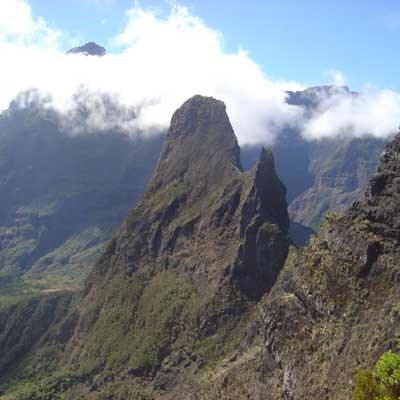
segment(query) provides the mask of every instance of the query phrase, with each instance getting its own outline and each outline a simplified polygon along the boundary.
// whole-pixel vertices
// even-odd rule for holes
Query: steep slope
[[[113,230],[119,226],[127,212],[142,193],[156,162],[164,138],[160,135],[147,138],[141,137],[139,133],[131,137],[118,130],[104,132],[88,131],[77,135],[69,132],[63,127],[62,118],[58,113],[44,108],[38,103],[23,108],[12,106],[0,116],[0,298],[0,303],[13,294],[19,295],[32,289],[51,289],[79,286],[86,275],[89,267],[101,253]]]
[[[236,360],[229,368],[216,367],[213,384],[209,391],[209,398],[295,399],[350,399],[353,387],[352,379],[357,368],[371,368],[384,350],[395,348],[399,335],[400,318],[398,297],[399,287],[400,192],[398,183],[400,179],[400,133],[384,150],[378,170],[372,177],[364,199],[355,203],[344,216],[331,215],[324,223],[317,237],[312,240],[308,247],[301,250],[292,249],[284,268],[272,290],[260,303],[260,312],[255,324],[250,327],[248,339]]]
[[[88,278],[79,303],[73,307],[62,324],[54,326],[42,341],[34,356],[17,360],[13,363],[14,376],[36,378],[48,374],[49,363],[43,364],[43,359],[54,359],[54,349],[57,349],[54,367],[59,373],[29,393],[32,397],[35,390],[48,393],[65,392],[68,398],[76,398],[77,393],[95,398],[151,398],[163,396],[181,396],[201,377],[206,379],[208,368],[233,350],[241,340],[249,317],[259,299],[271,289],[287,256],[289,242],[286,236],[288,225],[286,190],[275,173],[273,155],[264,148],[257,164],[250,172],[242,172],[239,159],[239,148],[223,103],[215,99],[195,96],[175,112],[157,167],[140,202],[129,215]]]

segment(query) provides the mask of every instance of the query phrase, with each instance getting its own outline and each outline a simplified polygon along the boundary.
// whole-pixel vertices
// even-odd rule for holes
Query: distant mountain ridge
[[[322,100],[327,99],[335,95],[348,95],[357,96],[360,94],[352,91],[346,86],[326,85],[324,86],[318,86],[310,87],[300,91],[287,91],[288,96],[286,100],[288,104],[301,106],[307,108],[305,109],[314,110],[320,105]]]
[[[111,132],[93,131],[76,135],[65,130],[62,122],[63,117],[53,110],[45,110],[39,105],[34,104],[23,109],[13,106],[0,116],[0,286],[0,303],[9,295],[32,290],[70,288],[77,289],[113,231],[119,226],[129,209],[142,193],[156,162],[163,140],[162,134],[144,138],[139,132],[130,136],[115,129]]]
[[[342,135],[335,137],[306,141],[302,139],[308,159],[308,166],[307,171],[313,182],[309,187],[290,200],[289,212],[294,221],[316,229],[321,221],[324,214],[329,211],[344,211],[356,200],[362,197],[368,185],[368,179],[378,165],[380,155],[386,140],[367,135],[363,137],[354,137]],[[294,105],[303,105],[312,114],[318,107],[320,102],[332,96],[359,96],[357,92],[350,91],[348,87],[325,86],[311,88],[298,92],[288,92],[289,96],[287,102]],[[286,148],[290,148],[291,143],[296,143],[297,139],[293,140],[293,133],[285,143]],[[281,148],[278,140],[277,146]]]
[[[377,166],[380,155],[386,140],[367,135],[359,138],[354,138],[350,136],[341,136],[316,140],[309,140],[304,138],[301,131],[291,128],[282,130],[271,147],[275,155],[277,172],[288,189],[289,213],[292,221],[316,230],[326,212],[331,211],[342,211],[349,207],[352,202],[362,197],[368,183],[368,178]],[[357,96],[358,93],[350,91],[347,87],[325,86],[309,88],[303,91],[288,92],[287,103],[305,108],[306,113],[311,116],[323,100],[333,95],[350,95]],[[242,159],[246,169],[252,164],[256,158],[259,146],[242,148]],[[303,240],[300,236],[299,241]]]

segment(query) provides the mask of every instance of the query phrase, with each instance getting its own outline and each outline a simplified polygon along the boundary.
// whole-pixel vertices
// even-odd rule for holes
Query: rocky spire
[[[237,140],[226,112],[226,108],[224,103],[211,97],[197,95],[188,100],[174,113],[161,155],[148,189],[152,192],[176,179],[184,180],[186,184],[192,187],[202,184],[204,190],[221,181],[234,170],[240,172],[240,152]]]
[[[258,162],[250,173],[252,178],[252,185],[247,198],[242,207],[240,223],[240,230],[244,239],[240,252],[238,274],[238,281],[243,291],[253,298],[259,298],[271,288],[277,277],[286,258],[289,242],[286,236],[289,225],[289,218],[287,210],[286,193],[286,188],[279,179],[276,173],[273,154],[270,150],[263,147],[260,154]]]
[[[273,284],[285,260],[289,243],[286,237],[289,223],[286,199],[286,189],[277,176],[271,151],[263,148],[257,165],[250,172],[243,172],[240,166],[239,147],[223,102],[210,97],[195,96],[183,104],[174,114],[159,161],[142,200],[128,217],[113,249],[125,262],[129,259],[127,269],[137,268],[143,258],[153,257],[156,264],[170,268],[195,270],[201,278],[194,279],[192,272],[188,275],[198,290],[207,292],[211,299],[225,290],[230,293],[234,286],[239,286],[243,292],[244,297],[253,299],[262,296]],[[184,246],[188,251],[185,257],[174,255],[175,250]],[[196,246],[195,242],[207,243],[207,251]],[[211,280],[219,285],[204,286],[202,282]]]
[[[287,233],[289,226],[289,218],[287,210],[286,193],[286,188],[282,183],[276,173],[274,157],[271,150],[263,147],[260,154],[259,160],[255,168],[255,178],[254,182],[255,188],[259,191],[260,203],[259,207],[265,215],[265,218],[279,226],[283,232]]]

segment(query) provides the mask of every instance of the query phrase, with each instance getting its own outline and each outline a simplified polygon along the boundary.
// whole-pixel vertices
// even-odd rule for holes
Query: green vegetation
[[[52,359],[58,359],[56,346],[48,347],[43,342],[40,351],[28,362],[29,367],[24,370],[24,377],[16,377],[4,382],[8,394],[0,397],[3,400],[48,399],[63,399],[71,388],[82,382],[90,382],[93,376],[107,376],[108,370],[103,370],[104,365],[115,370],[129,371],[132,375],[145,376],[154,371],[162,360],[174,349],[189,346],[193,339],[181,333],[182,326],[186,326],[189,333],[193,331],[192,326],[198,311],[199,300],[191,284],[184,278],[163,270],[152,277],[142,280],[136,276],[136,283],[114,279],[112,292],[108,290],[101,314],[96,321],[86,321],[89,325],[94,324],[93,332],[85,341],[87,351],[82,354],[72,368],[69,364],[59,368],[54,376],[46,366],[50,366]],[[146,399],[139,385],[131,387],[128,393],[116,398]],[[35,320],[44,319],[50,312],[35,311]],[[105,388],[104,399],[109,398],[105,393],[111,389],[114,396],[120,389],[112,387]],[[122,301],[127,301],[126,308],[121,309]],[[91,318],[96,311],[90,308],[89,313]],[[136,298],[127,299],[133,293]],[[21,315],[23,310],[13,315]],[[28,323],[22,321],[23,327]]]
[[[166,272],[161,272],[155,276],[148,286],[146,287],[140,300],[135,323],[135,329],[130,339],[130,350],[131,356],[128,364],[135,370],[141,370],[148,371],[157,366],[162,356],[169,352],[172,345],[177,338],[181,324],[188,323],[193,316],[198,300],[193,288],[185,279],[177,277],[174,274]]]
[[[97,360],[100,365],[104,357],[109,364],[117,368],[124,366],[139,374],[147,374],[159,364],[160,360],[168,354],[177,339],[180,327],[185,324],[189,324],[195,314],[198,300],[193,288],[187,280],[167,271],[158,273],[152,278],[136,277],[131,283],[123,279],[119,281],[115,276],[113,282],[113,291],[107,291],[106,304],[102,309],[101,315],[94,323],[94,329],[87,342],[90,358]],[[91,309],[88,314],[92,315],[96,311]],[[121,301],[126,305],[121,311]]]
[[[200,340],[196,345],[196,352],[205,360],[207,360],[208,365],[211,366],[215,365],[236,349],[237,349],[243,339],[243,333],[245,326],[243,322],[244,320],[240,322],[234,320],[230,321],[223,326],[213,335]]]
[[[400,353],[390,350],[382,354],[372,370],[357,370],[355,377],[355,390],[353,394],[353,400],[396,400],[400,399]]]
[[[339,212],[330,211],[326,213],[325,214],[318,228],[318,232],[320,233],[325,230],[328,229],[335,224],[340,221],[340,220],[343,216],[343,214]]]

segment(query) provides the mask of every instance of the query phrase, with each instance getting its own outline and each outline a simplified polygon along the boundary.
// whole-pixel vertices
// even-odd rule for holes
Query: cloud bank
[[[303,109],[286,103],[286,90],[300,90],[305,87],[299,83],[274,81],[267,76],[245,51],[228,52],[224,49],[222,33],[208,27],[201,19],[191,14],[187,8],[173,4],[166,16],[136,5],[127,11],[125,26],[112,41],[121,51],[101,58],[78,55],[67,55],[58,50],[64,34],[49,26],[43,18],[35,17],[29,4],[24,0],[1,0],[0,5],[0,53],[2,57],[2,72],[0,76],[0,109],[6,109],[17,94],[31,88],[41,89],[43,107],[53,107],[65,115],[70,122],[83,112],[86,116],[85,125],[76,125],[74,129],[112,129],[117,126],[129,132],[139,129],[146,132],[167,128],[173,111],[188,98],[196,94],[216,97],[224,101],[240,144],[271,143],[284,127],[301,128],[306,138],[317,138],[343,134],[360,136],[366,134],[385,136],[393,133],[400,121],[400,95],[392,91],[367,91],[357,96],[344,92],[322,98],[319,107],[311,116],[305,114]],[[344,75],[332,69],[331,73],[338,83],[343,83]],[[26,97],[22,96],[21,106],[26,105]]]
[[[328,97],[322,98],[319,106],[311,118],[305,122],[303,129],[303,134],[306,138],[315,139],[340,135],[358,137],[366,135],[370,135],[383,138],[395,133],[400,123],[400,94],[390,90],[383,90],[379,91],[370,87],[366,87],[361,94],[352,94],[346,91],[340,91]]]
[[[40,44],[46,47],[53,47],[59,38],[60,33],[56,30],[51,28],[43,18],[40,17],[34,18],[31,7],[25,0],[1,0],[0,7],[0,43],[12,43],[22,45]]]

